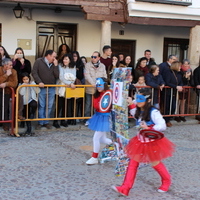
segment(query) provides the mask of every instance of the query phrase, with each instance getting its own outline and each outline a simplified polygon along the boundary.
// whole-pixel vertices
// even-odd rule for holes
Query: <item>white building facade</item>
[[[193,69],[199,65],[200,37],[200,1],[196,0],[182,1],[178,0],[173,2],[185,3],[185,5],[175,4],[171,1],[163,4],[161,1],[128,0],[126,3],[127,9],[124,13],[125,22],[116,20],[113,16],[109,21],[109,17],[105,18],[103,12],[100,18],[93,19],[85,17],[84,10],[81,6],[73,5],[64,5],[64,3],[50,4],[47,0],[45,4],[39,4],[38,1],[18,1],[25,12],[22,18],[15,18],[13,12],[13,8],[17,5],[17,1],[0,1],[0,23],[1,31],[0,33],[1,43],[6,49],[10,55],[13,55],[15,50],[19,45],[23,45],[26,57],[34,62],[35,58],[42,56],[44,51],[51,48],[57,51],[59,45],[66,42],[73,50],[77,50],[83,56],[90,57],[93,51],[97,50],[101,51],[103,45],[108,44],[112,45],[114,53],[118,53],[131,54],[134,64],[138,59],[144,55],[144,50],[149,49],[152,51],[152,56],[158,64],[164,61],[170,53],[177,54],[180,59],[190,58]],[[116,7],[116,13],[119,11]]]

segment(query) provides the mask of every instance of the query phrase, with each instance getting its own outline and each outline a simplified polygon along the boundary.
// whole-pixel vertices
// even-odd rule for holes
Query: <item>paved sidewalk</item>
[[[85,161],[90,158],[92,147],[92,141],[93,131],[88,130],[86,127],[78,125],[60,129],[54,129],[48,132],[45,128],[36,132],[36,137],[20,137],[22,138],[9,137],[0,129],[0,200],[81,200],[139,200],[200,200],[200,168],[200,126],[196,120],[187,120],[190,122],[184,123],[179,123],[173,122],[174,125],[165,132],[166,137],[173,141],[177,146],[174,156],[164,161],[172,176],[173,182],[169,192],[162,194],[156,192],[156,188],[160,185],[160,179],[157,173],[149,166],[142,168],[138,172],[135,184],[128,197],[120,197],[110,189],[110,185],[122,184],[123,177],[115,177],[114,173],[115,163],[111,162],[92,166],[86,166]],[[133,136],[136,132],[135,129],[131,127],[130,131]]]

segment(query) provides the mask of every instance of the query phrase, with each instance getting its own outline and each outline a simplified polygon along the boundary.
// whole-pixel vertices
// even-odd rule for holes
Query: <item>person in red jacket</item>
[[[111,92],[108,87],[107,80],[106,78],[102,77],[96,79],[96,91],[94,95],[93,105],[96,112],[95,113],[89,121],[89,126],[88,126],[90,129],[95,131],[93,138],[93,150],[92,157],[88,160],[85,163],[89,165],[98,164],[98,156],[100,149],[100,145],[101,143],[105,144],[109,144],[108,145],[112,143],[112,139],[107,138],[106,133],[110,131],[110,126],[109,119],[110,117],[111,103],[112,102],[111,97],[112,97]]]

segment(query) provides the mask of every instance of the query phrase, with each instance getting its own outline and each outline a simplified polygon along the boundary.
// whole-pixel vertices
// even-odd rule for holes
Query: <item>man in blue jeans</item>
[[[45,54],[45,57],[39,58],[35,61],[32,72],[32,75],[35,81],[39,86],[41,91],[40,91],[38,99],[38,118],[49,118],[53,106],[55,94],[55,87],[51,87],[45,88],[45,84],[56,84],[56,81],[59,77],[58,61],[56,59],[57,53],[52,50],[47,50]],[[43,120],[38,122],[38,126],[36,128],[38,131],[43,126],[50,130],[51,126],[47,120]]]

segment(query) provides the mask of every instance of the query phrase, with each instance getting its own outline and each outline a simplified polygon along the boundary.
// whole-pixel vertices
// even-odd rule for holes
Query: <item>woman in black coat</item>
[[[19,47],[15,50],[15,52],[14,57],[12,61],[13,61],[13,68],[17,71],[18,83],[19,84],[20,82],[21,84],[22,78],[23,73],[28,73],[29,76],[31,72],[31,65],[30,61],[25,58],[23,49]],[[23,102],[23,98],[19,93],[19,106],[18,117],[21,121],[22,120],[25,118],[22,115],[23,107],[24,109]],[[20,127],[24,127],[24,122],[25,121],[21,122]]]
[[[79,85],[85,84],[84,72],[85,66],[81,59],[78,51],[73,51],[72,53],[74,64],[75,62],[76,70],[76,84]],[[76,116],[83,116],[83,98],[78,98],[76,101]],[[75,125],[76,124],[76,120],[68,120],[69,124]]]
[[[165,85],[165,83],[162,77],[163,76],[159,74],[159,67],[156,65],[152,65],[150,69],[150,72],[146,74],[145,79],[146,85],[148,86],[152,86],[150,87],[154,88],[153,95],[153,105],[158,108],[159,108],[159,90],[161,90],[162,91]]]
[[[177,98],[177,91],[180,92],[182,92],[183,88],[182,75],[180,71],[181,67],[181,62],[177,61],[176,61],[172,63],[170,67],[170,70],[166,72],[166,81],[165,79],[166,86],[172,87],[166,89],[165,107],[165,115],[170,115],[175,114]],[[170,117],[164,117],[166,124],[169,127],[173,125],[170,122]]]
[[[18,79],[18,83],[20,83],[22,79],[21,76],[21,74],[25,72],[29,74],[30,76],[31,70],[31,65],[30,61],[25,58],[23,49],[19,47],[15,50],[15,52],[13,62],[13,67],[17,72]]]
[[[84,64],[81,59],[78,51],[73,51],[72,54],[73,60],[75,64],[76,68],[76,76],[79,81],[83,84],[84,84]]]

